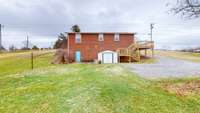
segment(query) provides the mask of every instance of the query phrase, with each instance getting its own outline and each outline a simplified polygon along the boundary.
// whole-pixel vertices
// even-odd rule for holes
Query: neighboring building
[[[200,53],[200,48],[196,48],[198,49],[194,49],[193,52],[198,53]]]
[[[117,55],[117,49],[122,48],[126,48],[135,42],[134,33],[89,33],[83,32],[85,33],[76,33],[70,32],[68,33],[67,34],[68,38],[67,36],[68,61],[71,62],[89,62],[97,60],[100,60],[105,63],[117,63],[118,57],[116,57]]]

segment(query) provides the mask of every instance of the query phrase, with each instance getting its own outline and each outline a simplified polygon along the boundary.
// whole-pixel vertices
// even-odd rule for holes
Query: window
[[[120,41],[120,35],[119,34],[115,34],[114,37],[114,41]]]
[[[77,43],[81,43],[81,34],[76,34],[75,37],[75,42]]]
[[[100,41],[104,41],[104,35],[103,34],[99,34],[98,39]]]

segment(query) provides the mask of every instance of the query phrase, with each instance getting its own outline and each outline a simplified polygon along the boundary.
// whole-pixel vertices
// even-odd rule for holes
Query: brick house
[[[134,35],[134,33],[95,33],[83,32],[79,33],[69,32],[67,34],[67,41],[68,57],[68,61],[71,62],[91,62],[97,60],[98,60],[98,54],[105,51],[105,53],[111,53],[110,55],[113,55],[112,52],[114,53],[120,48],[126,48],[130,46],[135,40]],[[109,58],[109,55],[110,54],[104,54],[103,52],[103,54],[105,58]]]

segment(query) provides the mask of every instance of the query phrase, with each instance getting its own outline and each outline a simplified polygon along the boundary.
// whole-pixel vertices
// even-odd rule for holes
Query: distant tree
[[[80,27],[78,25],[74,25],[71,27],[71,31],[74,32],[81,32]]]
[[[9,51],[14,51],[18,49],[13,45],[12,44],[9,48]]]
[[[5,51],[6,50],[2,45],[0,48],[0,51]]]
[[[62,44],[67,42],[65,41],[67,40],[65,35],[63,34],[65,33],[60,33],[57,40],[56,41],[53,47],[55,49],[61,48]]]
[[[32,50],[39,50],[39,49],[35,44],[32,48]]]
[[[176,4],[173,4],[170,11],[175,14],[180,14],[184,17],[192,19],[190,18],[199,18],[200,16],[200,0],[176,0]]]
[[[30,48],[24,47],[23,47],[19,50],[30,50]]]
[[[25,39],[27,40],[22,41],[22,42],[24,46],[20,49],[23,50],[30,50],[33,44],[29,41],[31,40]]]

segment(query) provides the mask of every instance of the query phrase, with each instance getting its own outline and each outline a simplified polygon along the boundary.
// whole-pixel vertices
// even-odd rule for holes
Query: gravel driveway
[[[158,61],[156,63],[152,64],[125,64],[123,65],[129,68],[134,72],[138,74],[143,77],[150,78],[156,78],[177,77],[194,76],[200,76],[200,63],[198,63],[182,60],[166,57],[156,56]]]

